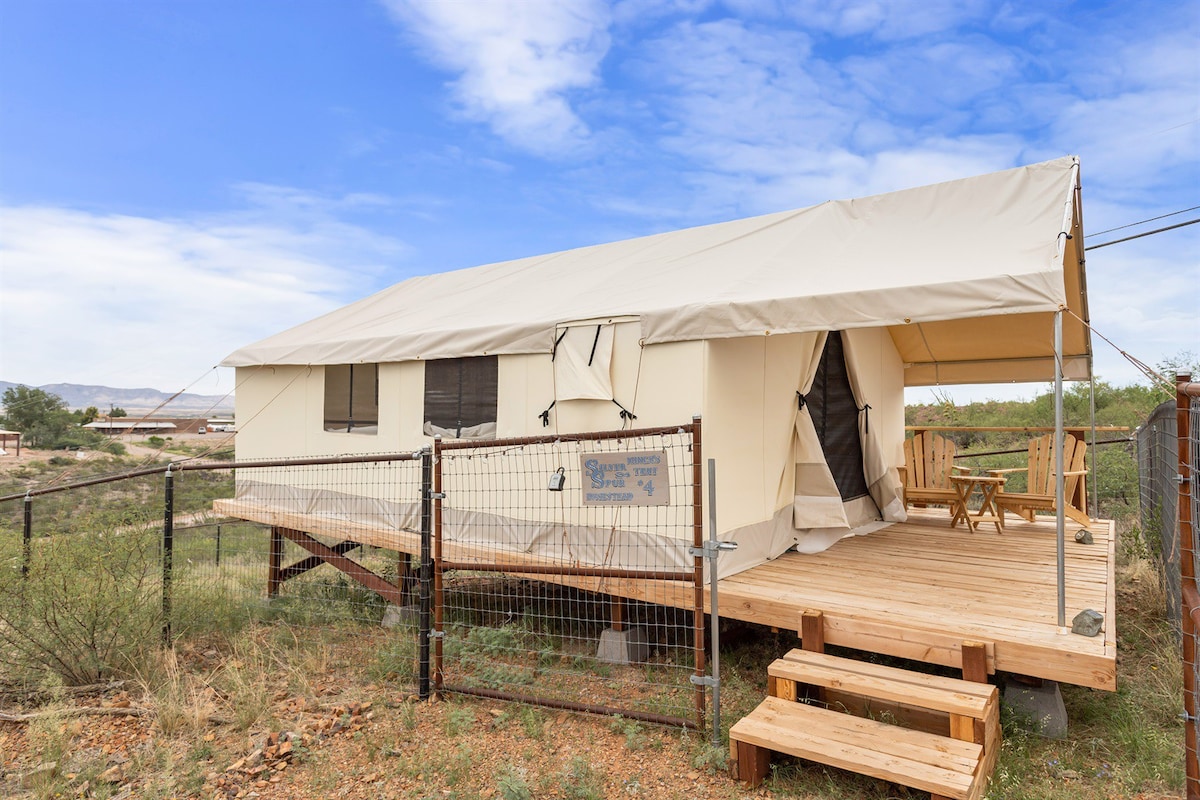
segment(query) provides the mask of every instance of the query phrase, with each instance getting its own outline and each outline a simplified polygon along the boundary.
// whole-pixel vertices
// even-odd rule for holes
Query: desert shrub
[[[156,532],[127,530],[51,536],[33,540],[28,575],[22,576],[21,539],[7,536],[0,546],[0,660],[11,665],[12,675],[39,682],[51,676],[69,685],[87,684],[138,671],[156,646],[161,629],[161,587]]]

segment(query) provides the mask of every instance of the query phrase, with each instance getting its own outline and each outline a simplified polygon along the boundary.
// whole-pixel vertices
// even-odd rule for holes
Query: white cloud
[[[793,0],[786,7],[794,20],[806,27],[829,32],[839,36],[870,35],[881,40],[900,40],[953,29],[969,21],[986,18],[990,12],[988,0]]]
[[[931,118],[950,122],[939,127],[946,133],[965,127],[960,123],[954,125],[956,119],[971,120],[973,101],[1014,80],[1022,60],[1015,51],[981,35],[964,35],[948,40],[920,41],[847,58],[840,63],[840,68],[853,80],[856,90],[877,106],[878,112],[908,120],[918,120],[920,125],[928,127]]]
[[[1024,143],[1014,134],[942,134],[945,124],[908,127],[887,110],[896,105],[911,113],[902,97],[915,92],[943,118],[951,114],[976,82],[987,88],[1000,83],[1014,60],[998,48],[945,45],[929,53],[905,46],[900,53],[836,63],[818,57],[813,40],[805,33],[728,19],[707,23],[680,23],[645,47],[646,59],[639,72],[662,84],[660,108],[667,120],[662,145],[688,158],[696,167],[686,178],[717,218],[805,205],[832,198],[852,197],[962,177],[1016,165]],[[896,68],[896,61],[917,57],[926,73],[960,70],[962,78],[943,81],[938,92],[923,92],[919,83]],[[974,67],[959,68],[975,50],[980,53]]]
[[[1090,316],[1096,330],[1143,362],[1152,365],[1183,351],[1195,351],[1200,340],[1200,262],[1192,254],[1200,251],[1200,234],[1189,228],[1089,252],[1087,262]],[[1127,383],[1139,378],[1137,370],[1109,345],[1097,338],[1094,342],[1098,375],[1114,383]]]
[[[536,152],[566,152],[577,148],[587,140],[591,131],[571,106],[571,93],[597,84],[599,67],[609,47],[610,10],[599,0],[492,0],[486,3],[451,3],[438,0],[382,0],[392,16],[414,34],[432,59],[440,66],[459,75],[450,85],[465,117],[489,124],[499,136],[517,146]]]
[[[39,384],[61,381],[180,390],[234,349],[318,315],[375,290],[384,268],[407,252],[402,243],[336,219],[335,210],[382,200],[358,195],[331,201],[291,189],[256,185],[247,189],[262,202],[247,210],[194,218],[157,219],[51,207],[13,206],[0,209],[0,256],[3,290],[0,294],[0,374],[4,379]]]

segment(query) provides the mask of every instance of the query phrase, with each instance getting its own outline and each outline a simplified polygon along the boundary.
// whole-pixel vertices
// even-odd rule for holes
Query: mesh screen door
[[[847,372],[841,332],[834,331],[829,334],[812,387],[805,399],[828,465],[832,473],[842,499],[846,501],[867,495],[868,489],[865,478],[858,419],[860,411],[854,399]]]

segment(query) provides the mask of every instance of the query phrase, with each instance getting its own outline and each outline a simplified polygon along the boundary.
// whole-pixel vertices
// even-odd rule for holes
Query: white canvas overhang
[[[561,324],[620,315],[639,317],[645,344],[679,341],[887,326],[906,365],[906,385],[1043,380],[1053,377],[1053,315],[1060,307],[1070,310],[1064,332],[1064,368],[1068,378],[1088,378],[1090,357],[1082,250],[1077,158],[1067,158],[940,184],[467,269],[412,278],[348,306],[234,352],[223,361],[224,366],[389,362],[490,354],[551,353]]]

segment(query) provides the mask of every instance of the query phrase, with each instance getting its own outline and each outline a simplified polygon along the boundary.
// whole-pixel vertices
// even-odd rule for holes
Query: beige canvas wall
[[[707,341],[704,424],[704,457],[716,459],[718,492],[717,507],[719,536],[740,542],[738,552],[722,559],[722,576],[774,557],[806,537],[810,546],[819,549],[849,533],[849,529],[800,532],[791,527],[794,474],[790,464],[798,385],[805,352],[812,349],[815,333]],[[887,330],[881,328],[846,331],[865,365],[860,383],[871,405],[870,424],[881,435],[885,456],[893,465],[901,463],[904,436],[903,365]]]
[[[903,442],[905,435],[905,420],[903,390],[905,377],[904,365],[888,330],[881,328],[860,328],[843,331],[843,337],[847,339],[866,367],[859,374],[859,383],[868,396],[868,401],[872,407],[869,414],[871,428],[878,425],[886,456],[892,465],[903,465]]]
[[[423,405],[423,366],[418,362],[379,365],[379,423],[376,433],[324,431],[324,366],[275,366],[238,368],[235,406],[238,425],[237,454],[239,459],[275,458],[320,455],[377,453],[416,449],[422,445],[421,420]]]
[[[703,413],[703,456],[718,461],[718,534],[743,542],[740,552],[723,557],[722,574],[728,574],[777,556],[801,537],[791,526],[792,438],[801,356],[817,334],[795,334],[641,346],[636,323],[616,324],[611,376],[615,396],[639,417],[629,426],[652,427],[687,422],[697,413]],[[379,427],[375,435],[323,431],[324,372],[322,367],[239,368],[237,399],[239,459],[355,453],[400,452],[418,449],[430,441],[422,435],[424,362],[379,365]],[[548,354],[501,356],[498,361],[498,436],[502,438],[622,428],[618,407],[604,400],[558,401],[545,428],[538,416],[554,398],[554,369]],[[903,434],[903,365],[885,329],[863,329],[849,332],[860,359],[867,365],[859,383],[871,398],[871,427],[878,427],[890,458],[901,459]],[[578,527],[580,551],[599,545],[589,531],[618,527],[638,530],[638,513],[604,512],[604,526],[594,510],[561,521]],[[544,515],[534,511],[528,520],[540,527],[506,533],[512,542],[535,548],[546,538]],[[686,563],[686,541],[679,541],[664,556],[665,563]],[[671,528],[660,514],[649,535],[660,537]],[[679,524],[679,535],[690,539],[689,525]],[[571,485],[581,479],[572,465]],[[350,493],[351,486],[325,488]],[[826,534],[831,542],[843,534]]]

